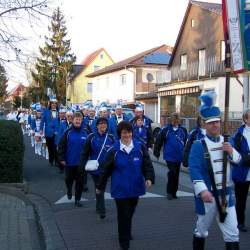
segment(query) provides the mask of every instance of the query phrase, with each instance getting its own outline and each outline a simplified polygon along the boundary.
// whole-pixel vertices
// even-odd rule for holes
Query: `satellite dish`
[[[148,82],[152,82],[154,79],[153,75],[151,73],[147,73],[146,78]]]

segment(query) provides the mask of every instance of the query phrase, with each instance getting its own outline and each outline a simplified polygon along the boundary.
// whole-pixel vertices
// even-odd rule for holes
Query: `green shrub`
[[[13,121],[0,120],[0,183],[15,183],[23,181],[23,166],[24,146],[22,130],[17,122]]]

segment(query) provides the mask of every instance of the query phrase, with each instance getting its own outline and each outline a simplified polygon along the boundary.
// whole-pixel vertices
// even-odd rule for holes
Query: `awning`
[[[196,87],[181,88],[177,89],[167,90],[160,92],[159,91],[159,96],[165,96],[178,95],[182,95],[194,93],[198,93],[201,92],[201,88],[200,90],[199,86],[194,86]]]

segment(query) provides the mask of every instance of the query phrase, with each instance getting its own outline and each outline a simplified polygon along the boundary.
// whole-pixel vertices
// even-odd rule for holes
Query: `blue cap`
[[[42,107],[40,103],[36,103],[38,104],[35,104],[35,108],[36,112],[40,112],[38,113],[42,112]]]
[[[201,105],[199,108],[200,115],[203,120],[207,123],[215,121],[220,121],[221,119],[221,112],[219,108],[220,107],[214,106],[216,98],[216,93],[213,91],[208,91],[201,95],[199,98],[201,101]]]

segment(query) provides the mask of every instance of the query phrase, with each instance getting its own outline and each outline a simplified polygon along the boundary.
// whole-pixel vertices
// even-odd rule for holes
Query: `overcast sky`
[[[71,45],[72,51],[77,57],[77,63],[81,62],[87,55],[102,47],[106,49],[115,62],[136,54],[148,49],[165,44],[174,46],[177,35],[188,4],[188,0],[95,0],[54,0],[55,4],[59,3],[67,22],[68,36],[71,40]],[[38,45],[44,43],[44,34],[46,33],[48,24],[44,23],[44,29],[40,28],[39,32],[34,33],[28,32],[32,42],[28,43],[30,52],[38,53]],[[9,74],[10,84],[9,89],[20,81],[27,85],[24,81],[24,73],[19,69],[13,70],[12,66],[8,70]],[[220,3],[220,0],[207,0],[210,2]]]

